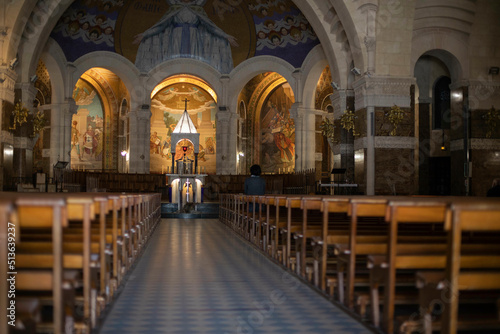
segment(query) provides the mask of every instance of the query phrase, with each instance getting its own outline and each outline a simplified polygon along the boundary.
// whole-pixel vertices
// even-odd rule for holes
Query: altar
[[[186,105],[185,109],[180,119],[171,135],[171,150],[172,162],[171,173],[167,173],[167,184],[170,188],[171,194],[170,199],[171,203],[178,203],[178,212],[183,212],[191,210],[194,206],[189,204],[201,203],[203,200],[203,186],[207,175],[200,173],[200,169],[198,165],[199,143],[199,139],[200,135],[197,131],[187,111],[187,105],[188,99],[185,100]],[[175,160],[177,143],[188,140],[193,145],[193,149],[190,153],[187,145],[182,146],[182,158]],[[194,160],[188,157],[194,152]]]

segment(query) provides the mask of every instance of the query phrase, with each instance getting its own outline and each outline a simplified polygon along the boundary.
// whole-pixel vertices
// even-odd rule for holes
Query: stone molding
[[[14,144],[14,137],[13,133],[12,133],[8,131],[2,130],[4,131],[0,131],[0,140],[2,143],[9,144]]]
[[[334,144],[332,150],[334,154],[342,154],[342,152],[346,153],[347,152],[353,152],[354,144]]]
[[[414,137],[390,136],[378,136],[374,138],[374,148],[395,149],[415,149],[417,139]],[[354,141],[354,151],[367,148],[367,137],[356,139]]]
[[[395,104],[402,108],[409,107],[411,103],[410,94],[410,86],[416,84],[416,79],[412,77],[388,77],[376,76],[372,77],[364,76],[353,83],[353,87],[355,95],[355,109],[357,110],[369,107],[369,106],[378,107],[391,107]]]
[[[26,137],[14,137],[14,142],[13,144],[14,148],[26,149],[30,149],[30,151],[33,147],[33,139]]]
[[[500,146],[500,139],[473,138],[470,141],[470,149],[475,150],[488,150],[497,151]],[[452,140],[450,144],[450,151],[464,151],[464,146],[463,139],[459,139],[455,140]]]

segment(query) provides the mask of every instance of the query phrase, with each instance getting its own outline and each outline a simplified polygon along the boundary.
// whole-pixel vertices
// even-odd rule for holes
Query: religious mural
[[[321,75],[316,88],[315,95],[315,108],[318,110],[323,110],[323,111],[327,110],[327,107],[331,105],[330,95],[334,92],[332,85],[331,86],[332,80],[331,72],[329,66],[326,66]]]
[[[171,143],[171,135],[182,115],[186,106],[187,98],[187,111],[200,136],[198,163],[202,170],[214,174],[216,170],[215,114],[216,110],[216,104],[213,98],[207,91],[196,84],[196,80],[182,78],[182,82],[174,79],[171,84],[159,91],[152,99],[151,109],[152,113],[151,122],[150,153],[150,172],[155,173],[168,173],[172,165],[171,145],[176,145],[174,160],[182,159],[185,153],[187,158],[194,160],[194,146],[187,138],[176,143]],[[183,145],[187,147],[186,153],[182,149]]]
[[[204,0],[76,0],[65,12],[50,35],[62,48],[68,61],[72,62],[85,54],[94,51],[107,51],[119,53],[134,63],[142,71],[148,71],[163,61],[176,58],[191,58],[206,62],[222,73],[229,73],[233,68],[243,61],[257,55],[271,55],[284,59],[294,66],[299,68],[311,49],[319,43],[318,39],[306,18],[290,0],[250,0],[244,1]]]
[[[73,97],[78,107],[77,114],[73,116],[71,132],[71,165],[72,169],[83,170],[102,170],[103,166],[104,121],[104,113],[101,98],[95,89],[87,82],[83,80],[79,80],[73,93]]]
[[[260,124],[261,132],[261,150],[260,155],[261,167],[263,172],[273,172],[277,171],[290,172],[294,171],[295,161],[295,125],[289,111],[293,102],[286,93],[281,85],[270,95],[265,103],[261,112]]]

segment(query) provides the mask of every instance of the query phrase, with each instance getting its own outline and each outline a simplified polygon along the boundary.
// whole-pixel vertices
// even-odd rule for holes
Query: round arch
[[[124,84],[131,97],[131,104],[141,105],[145,97],[143,85],[141,83],[140,73],[135,66],[126,58],[118,54],[105,51],[99,51],[86,54],[73,63],[76,68],[71,78],[72,82],[69,83],[71,88],[75,86],[80,77],[91,68],[98,67],[106,69],[112,72],[120,78]]]
[[[304,62],[302,73],[302,81],[303,85],[301,88],[302,92],[300,92],[302,96],[303,107],[310,109],[315,109],[315,93],[317,86],[318,81],[323,71],[328,64],[327,60],[324,54],[323,49],[320,44],[311,51]]]
[[[469,48],[463,41],[452,34],[446,34],[443,32],[434,32],[418,35],[412,40],[412,51],[410,68],[414,69],[417,62],[423,54],[435,57],[447,65],[451,75],[452,83],[469,77],[468,55],[467,53]],[[434,48],[435,45],[440,45],[439,49]]]
[[[58,44],[54,40],[50,39],[44,51],[41,56],[41,58],[44,62],[50,77],[50,81],[52,86],[52,104],[60,104],[64,102],[68,96],[71,97],[72,90],[67,88],[67,83],[65,78],[67,78],[67,69],[62,65],[66,64],[66,59],[62,50]]]
[[[220,80],[221,74],[211,66],[203,62],[192,59],[186,59],[175,59],[164,62],[154,68],[147,74],[147,78],[144,84],[146,92],[149,94],[162,82],[167,78],[178,75],[188,75],[199,78],[208,84],[215,93],[218,98],[217,100],[219,104],[223,103],[220,98],[222,95],[222,85]]]
[[[270,56],[259,56],[247,60],[236,67],[230,74],[230,85],[228,88],[228,96],[230,96],[229,106],[237,110],[238,104],[238,97],[239,93],[252,78],[259,74],[267,72],[276,72],[286,79],[292,88],[294,95],[297,93],[296,80],[293,75],[295,68],[287,62],[276,57]]]

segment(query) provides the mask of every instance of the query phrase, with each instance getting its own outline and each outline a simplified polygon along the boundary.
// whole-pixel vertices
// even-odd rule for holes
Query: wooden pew
[[[297,215],[301,205],[301,196],[291,195],[286,197],[287,219],[286,227],[282,228],[280,233],[286,236],[283,240],[284,240],[283,251],[283,265],[288,268],[292,268],[293,262],[292,264],[291,256],[292,234],[302,228],[302,215]],[[296,261],[296,258],[293,259]]]
[[[339,254],[338,259],[341,264],[338,268],[340,277],[342,274],[342,269],[346,267],[345,301],[345,305],[352,310],[354,309],[354,289],[356,277],[356,270],[357,256],[362,254],[365,255],[373,252],[370,250],[358,250],[358,245],[366,245],[361,238],[358,241],[358,219],[367,217],[384,219],[388,201],[385,197],[354,197],[349,200],[348,215],[350,216],[349,237],[348,244],[335,244],[336,249]],[[344,292],[342,280],[339,278],[339,296]],[[339,297],[340,302],[344,302],[342,296]],[[373,236],[373,229],[368,232]],[[385,238],[380,242],[386,242]],[[371,240],[372,244],[375,241]],[[370,241],[365,239],[364,241]]]
[[[349,206],[349,197],[334,196],[336,197],[326,197],[322,199],[321,211],[323,215],[322,223],[321,240],[317,243],[321,244],[320,277],[320,288],[322,291],[326,291],[327,278],[328,246],[337,243],[346,243],[348,239],[346,234],[342,235],[339,231],[331,230],[329,228],[329,216],[331,212],[334,215],[339,215],[347,214]]]
[[[446,273],[444,284],[444,288],[448,291],[449,301],[445,308],[442,323],[442,333],[447,334],[456,333],[460,324],[458,309],[460,298],[460,291],[491,290],[496,290],[496,296],[500,299],[500,250],[492,251],[486,251],[473,262],[473,267],[480,267],[482,270],[466,270],[472,266],[468,265],[463,254],[464,243],[463,232],[491,232],[496,233],[500,232],[500,201],[491,201],[486,203],[453,203],[448,212],[445,228],[449,233],[449,251],[447,256]],[[500,320],[498,308],[494,320],[488,319],[475,319],[474,328],[493,324],[494,328],[500,328]]]
[[[321,209],[323,196],[303,196],[301,200],[300,208],[302,209],[302,228],[295,233],[298,244],[298,254],[296,254],[297,264],[297,272],[301,277],[306,278],[307,264],[307,241],[315,237],[320,237],[322,232],[322,222]],[[312,252],[308,258],[313,258]]]
[[[52,238],[51,266],[47,270],[43,264],[31,266],[32,269],[23,269],[23,263],[16,262],[16,266],[17,274],[15,275],[16,287],[16,296],[20,291],[46,292],[50,292],[53,309],[53,315],[52,324],[48,325],[53,329],[54,333],[64,333],[66,328],[66,312],[63,299],[63,265],[62,238],[63,228],[68,226],[67,213],[64,200],[53,196],[42,196],[33,195],[29,196],[17,197],[15,200],[17,216],[17,222],[19,229],[40,228],[45,228],[51,230]],[[16,242],[22,241],[22,233],[16,236]]]
[[[259,209],[256,233],[256,238],[255,243],[261,250],[265,251],[267,247],[267,240],[266,229],[268,226],[268,218],[266,206],[266,195],[259,195],[256,199],[257,204]]]
[[[282,230],[287,224],[287,213],[288,211],[286,207],[286,196],[280,195],[276,196],[268,197],[266,204],[269,205],[273,205],[275,208],[275,217],[274,221],[270,220],[270,230],[271,250],[272,258],[280,263],[284,263],[284,259],[283,242],[280,243],[280,234]]]
[[[60,201],[61,211],[65,214],[53,214],[62,220],[65,232],[61,234],[61,240],[57,241],[53,236],[43,241],[29,241],[31,235],[23,233],[25,237],[18,248],[26,253],[37,251],[34,255],[28,256],[20,252],[19,257],[19,265],[31,268],[51,268],[61,262],[65,269],[78,269],[82,273],[83,297],[83,322],[75,324],[75,329],[87,332],[96,326],[99,310],[110,301],[114,290],[126,269],[126,264],[131,262],[128,255],[134,255],[146,242],[160,218],[160,199],[158,194],[123,195],[99,193],[95,194],[83,193],[57,194],[33,194],[29,196],[25,194],[10,193],[0,195],[0,202],[6,197],[18,202],[17,215],[21,217],[19,226],[28,227],[30,232],[33,228],[23,212],[29,210],[33,211],[33,207],[49,200]],[[20,278],[25,288],[35,272],[23,272]],[[130,247],[126,247],[127,234],[136,227],[135,240],[129,240]],[[91,262],[91,253],[99,253],[99,266],[93,266]],[[96,229],[92,227],[92,221],[97,213],[99,218]],[[53,247],[60,247],[60,255],[54,256]],[[36,203],[25,209],[28,200],[34,200]],[[45,206],[42,210],[42,222],[47,215]],[[61,305],[56,303],[58,299],[54,298],[54,307],[60,309]],[[78,222],[79,225],[69,226],[67,221]],[[36,238],[43,240],[45,234],[38,234]],[[93,280],[98,274],[100,278],[99,284]],[[119,227],[118,217],[121,209],[121,223]],[[100,287],[100,297],[95,291],[96,287]],[[37,226],[47,227],[39,222]],[[43,274],[51,279],[53,275]],[[99,274],[91,272],[100,270]],[[96,236],[91,235],[97,230]],[[97,305],[100,299],[102,305]]]
[[[447,203],[443,201],[422,199],[410,199],[408,200],[400,200],[390,201],[387,208],[386,216],[386,220],[389,224],[387,252],[384,260],[386,264],[380,264],[380,260],[372,257],[368,257],[371,263],[372,271],[381,268],[382,272],[385,272],[384,301],[382,324],[383,329],[388,333],[394,332],[394,314],[396,291],[396,270],[402,266],[410,266],[425,265],[418,260],[409,264],[409,258],[397,262],[398,245],[398,233],[400,224],[412,224],[416,223],[425,224],[444,224],[444,220]],[[378,283],[372,281],[371,292],[371,302],[373,313],[373,321],[377,322],[379,305],[378,300]]]

